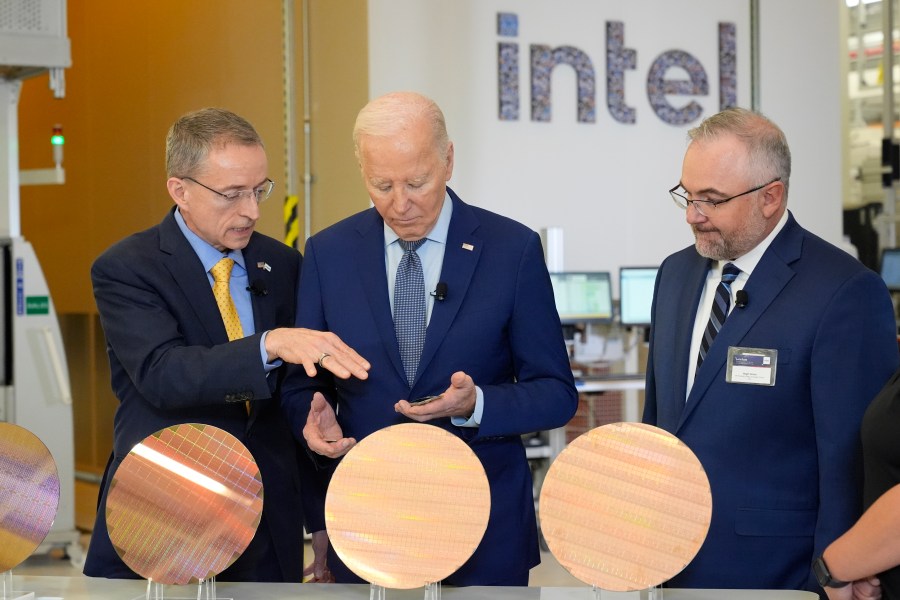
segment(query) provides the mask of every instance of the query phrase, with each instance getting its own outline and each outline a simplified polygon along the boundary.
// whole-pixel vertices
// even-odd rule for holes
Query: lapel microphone
[[[735,292],[735,304],[736,308],[743,308],[747,306],[749,299],[747,292],[742,289]]]
[[[436,286],[436,290],[429,294],[438,301],[443,301],[447,296],[448,290],[448,286],[446,282],[439,282]]]
[[[268,295],[268,291],[263,281],[259,279],[252,281],[252,283],[245,289],[251,292],[252,295],[257,296],[264,296]]]

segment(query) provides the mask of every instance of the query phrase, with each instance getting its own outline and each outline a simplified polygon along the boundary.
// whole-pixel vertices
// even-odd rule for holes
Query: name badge
[[[756,348],[729,347],[728,354],[726,376],[726,381],[732,383],[771,386],[775,386],[777,361],[777,350]]]

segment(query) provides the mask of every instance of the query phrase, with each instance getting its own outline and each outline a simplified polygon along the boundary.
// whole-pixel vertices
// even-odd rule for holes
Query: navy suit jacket
[[[890,297],[881,279],[851,256],[806,231],[790,216],[746,282],[747,306],[733,309],[714,341],[686,400],[686,377],[694,318],[710,264],[692,246],[667,258],[660,268],[654,294],[644,420],[676,435],[696,454],[710,479],[713,505],[710,533],[695,559],[671,583],[672,587],[804,589],[820,591],[809,568],[815,555],[850,526],[860,514],[861,475],[859,428],[864,410],[898,366],[896,327]],[[772,387],[725,382],[728,347],[777,349],[776,382]]]
[[[87,575],[120,578],[136,577],[114,551],[108,536],[105,519],[106,495],[115,470],[135,444],[158,430],[181,423],[202,423],[218,427],[237,437],[253,454],[262,475],[265,499],[261,527],[244,556],[220,575],[219,579],[300,581],[302,569],[302,516],[297,445],[281,410],[278,394],[284,368],[278,368],[266,377],[259,350],[262,332],[280,326],[293,326],[301,256],[295,249],[255,232],[243,253],[251,280],[268,292],[251,297],[256,334],[230,343],[203,265],[175,222],[173,209],[159,225],[120,241],[102,254],[93,265],[91,275],[100,318],[106,338],[113,390],[120,402],[115,415],[114,449],[101,486],[99,508],[84,569]],[[254,559],[264,531],[272,538],[281,576],[258,574]],[[256,269],[257,262],[266,262],[272,270]],[[249,399],[252,409],[248,417],[244,403]]]
[[[447,299],[435,303],[416,377],[411,390],[404,373],[393,323],[386,275],[383,222],[375,208],[359,213],[313,236],[307,243],[302,273],[298,326],[332,331],[372,363],[368,380],[337,380],[325,374],[312,381],[300,376],[297,386],[285,385],[285,400],[298,432],[304,426],[313,391],[322,391],[339,410],[338,417],[345,436],[360,439],[384,427],[409,421],[392,408],[397,401],[444,392],[454,371],[465,371],[484,392],[484,410],[480,428],[453,427],[449,419],[431,421],[466,441],[484,465],[491,488],[491,511],[486,534],[472,558],[445,581],[458,585],[488,584],[526,571],[539,563],[532,481],[520,434],[563,426],[573,415],[578,401],[539,235],[515,221],[465,204],[450,190],[453,209],[440,279],[447,284]],[[336,562],[335,573],[345,573]]]

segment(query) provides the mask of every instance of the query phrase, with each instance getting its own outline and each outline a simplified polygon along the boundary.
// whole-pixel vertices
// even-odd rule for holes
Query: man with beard
[[[673,433],[695,452],[706,471],[712,488],[713,512],[709,533],[697,557],[669,584],[676,588],[710,588],[802,589],[822,592],[809,568],[814,558],[859,517],[861,485],[859,427],[864,410],[898,365],[896,327],[889,294],[880,278],[849,255],[803,229],[787,209],[791,155],[783,132],[764,116],[742,109],[729,109],[710,117],[690,132],[680,181],[670,192],[694,232],[696,244],[666,258],[660,269],[654,294],[644,421]]]

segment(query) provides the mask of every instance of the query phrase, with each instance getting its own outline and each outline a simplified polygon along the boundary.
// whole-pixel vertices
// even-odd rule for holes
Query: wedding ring
[[[323,362],[326,358],[330,357],[331,355],[325,352],[323,352],[317,361],[317,363],[320,367],[324,367]]]

